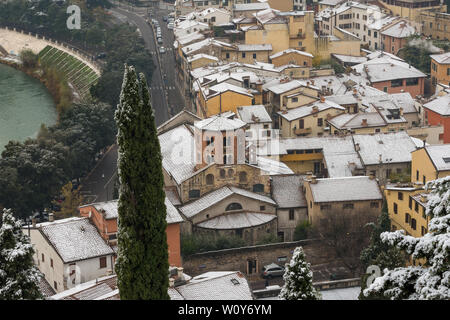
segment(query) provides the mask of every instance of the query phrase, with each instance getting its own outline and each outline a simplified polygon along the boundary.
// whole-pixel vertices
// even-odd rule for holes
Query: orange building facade
[[[103,239],[111,246],[117,246],[117,230],[118,232],[117,216],[111,215],[105,210],[96,208],[96,204],[89,204],[91,205],[86,205],[79,208],[80,214],[83,217],[88,217],[93,224],[95,225]],[[166,230],[167,241],[168,245],[169,261],[170,266],[174,266],[181,267],[182,263],[181,257],[180,236],[180,223],[168,223]]]

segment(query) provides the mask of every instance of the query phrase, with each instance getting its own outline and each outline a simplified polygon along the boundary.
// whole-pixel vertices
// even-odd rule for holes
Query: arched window
[[[239,173],[239,182],[247,182],[247,173],[244,171],[243,171]]]
[[[253,192],[264,192],[264,185],[262,184],[257,184],[253,185]]]
[[[228,177],[232,177],[234,173],[234,170],[232,169],[228,169]]]
[[[242,209],[242,205],[238,203],[233,203],[229,204],[226,208],[226,211],[236,210],[240,210]]]
[[[225,178],[226,172],[224,169],[221,169],[220,172],[220,176],[221,178]]]
[[[213,185],[214,183],[214,176],[212,174],[208,174],[206,177],[206,184],[209,185]]]

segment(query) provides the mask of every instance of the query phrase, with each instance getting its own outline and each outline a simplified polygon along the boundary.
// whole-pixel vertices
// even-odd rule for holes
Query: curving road
[[[155,110],[156,125],[158,125],[169,119],[172,116],[183,109],[184,105],[184,99],[179,91],[175,80],[176,74],[175,69],[176,67],[173,47],[174,37],[173,32],[167,29],[167,25],[161,18],[169,13],[167,11],[152,9],[150,19],[148,8],[136,8],[127,6],[122,8],[117,7],[110,10],[114,15],[123,17],[123,18],[137,26],[142,37],[143,37],[146,47],[152,55],[155,68],[151,81],[149,81],[149,87],[152,97],[152,103]],[[167,52],[163,54],[159,54],[159,47],[156,42],[156,31],[146,22],[152,18],[157,19],[161,27],[163,42],[162,46],[166,48]]]
[[[149,82],[151,90],[150,90],[152,101],[152,105],[155,110],[155,120],[157,125],[158,125],[169,119],[168,106],[160,65],[159,60],[156,53],[157,49],[154,38],[154,34],[152,29],[143,17],[139,15],[121,8],[113,8],[109,10],[115,13],[126,17],[127,20],[135,24],[139,30],[144,41],[147,49],[152,54],[155,67],[152,78]]]

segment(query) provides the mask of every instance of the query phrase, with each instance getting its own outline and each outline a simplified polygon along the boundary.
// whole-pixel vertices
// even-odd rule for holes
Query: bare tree
[[[361,267],[360,256],[361,251],[368,245],[370,237],[370,230],[365,227],[367,223],[376,221],[376,216],[368,214],[368,212],[364,212],[352,210],[343,210],[331,210],[322,216],[319,221],[312,225],[312,235],[318,238],[322,238],[327,245],[333,250],[336,256],[349,271],[354,276],[358,276]]]

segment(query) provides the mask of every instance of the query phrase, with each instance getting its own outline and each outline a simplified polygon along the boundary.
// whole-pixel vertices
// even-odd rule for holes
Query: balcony
[[[305,33],[299,33],[295,34],[290,34],[290,39],[305,39],[306,37]]]
[[[304,135],[311,134],[312,132],[312,128],[310,127],[306,128],[300,129],[299,128],[295,128],[294,130],[294,134],[299,135]]]

